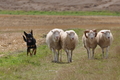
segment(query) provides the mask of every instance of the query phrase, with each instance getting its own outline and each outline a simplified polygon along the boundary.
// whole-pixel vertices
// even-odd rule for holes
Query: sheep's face
[[[91,40],[95,38],[97,34],[97,31],[95,30],[91,30],[83,32],[85,33],[86,38],[91,39]]]
[[[75,38],[75,33],[73,32],[66,32],[68,36],[70,39],[70,40],[74,40]]]
[[[108,31],[101,32],[106,39],[110,39],[110,30],[106,30]]]
[[[95,38],[95,34],[97,33],[94,32],[89,32],[88,35],[89,40],[90,39],[94,39]]]
[[[54,42],[58,42],[60,38],[60,31],[56,30],[57,31],[52,31],[53,34],[53,38]]]

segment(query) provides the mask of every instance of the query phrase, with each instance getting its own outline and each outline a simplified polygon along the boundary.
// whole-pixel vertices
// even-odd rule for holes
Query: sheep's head
[[[97,30],[93,29],[95,30],[88,30],[84,31],[85,37],[90,39],[94,39],[97,35]]]
[[[60,32],[62,31],[57,30],[53,30],[51,31],[53,34],[53,38],[54,42],[58,42],[60,39]]]
[[[68,31],[66,31],[67,35],[70,39],[70,40],[74,40],[75,38],[75,32],[72,30]]]
[[[110,39],[110,35],[111,31],[109,30],[103,30],[105,31],[101,31],[101,32],[106,39]]]

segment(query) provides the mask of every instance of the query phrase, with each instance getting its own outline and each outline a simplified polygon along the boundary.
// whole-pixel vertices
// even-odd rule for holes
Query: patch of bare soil
[[[78,28],[89,29],[111,29],[115,27],[119,27],[120,25],[120,17],[113,17],[95,16],[37,16],[13,15],[0,15],[0,42],[1,40],[0,47],[0,51],[3,52],[23,51],[26,49],[26,44],[23,40],[22,35],[23,35],[23,31],[27,31],[28,32],[32,29],[35,37],[37,41],[37,45],[39,45],[43,43],[45,43],[45,36],[51,29],[56,28],[60,28],[65,30],[66,29]]]
[[[120,0],[0,0],[0,10],[23,10],[28,11],[32,10],[39,11],[106,11],[104,10],[111,11],[120,11]]]

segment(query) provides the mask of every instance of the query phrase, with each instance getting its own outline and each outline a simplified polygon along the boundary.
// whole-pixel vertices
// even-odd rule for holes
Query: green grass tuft
[[[19,65],[24,63],[25,64],[30,64],[28,63],[35,65],[34,61],[36,61],[36,58],[43,58],[48,55],[50,51],[47,47],[46,45],[43,45],[37,48],[37,53],[36,54],[38,55],[34,55],[31,57],[32,56],[27,56],[26,53],[26,51],[18,54],[19,53],[14,54],[10,54],[6,56],[0,58],[0,66],[6,66]],[[32,58],[32,59],[31,60],[31,58]]]
[[[80,16],[120,16],[120,12],[116,12],[104,11],[78,11],[74,12],[70,11],[64,11],[60,12],[54,11],[10,11],[4,10],[0,10],[0,14],[4,14],[13,15],[67,15]]]

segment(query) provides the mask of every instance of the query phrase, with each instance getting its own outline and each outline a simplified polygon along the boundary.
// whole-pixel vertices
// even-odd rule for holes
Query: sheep
[[[67,56],[68,63],[72,62],[72,57],[73,51],[78,43],[78,35],[74,32],[76,31],[70,30],[68,31],[62,32],[61,35],[61,43],[62,49],[66,52]]]
[[[82,41],[84,45],[85,49],[86,48],[88,56],[88,59],[92,59],[90,58],[94,59],[94,51],[97,46],[97,39],[96,38],[97,34],[97,30],[93,29],[95,30],[88,30],[84,31],[84,33],[82,37]],[[90,49],[92,49],[92,56],[91,58],[91,53]]]
[[[97,42],[100,47],[101,47],[102,51],[102,57],[105,58],[109,57],[108,56],[108,52],[109,48],[112,43],[113,39],[113,36],[110,30],[102,30],[98,32],[97,38]],[[106,48],[106,56],[104,57],[104,48]]]
[[[61,29],[54,28],[56,29],[52,29],[51,32],[50,30],[46,37],[46,42],[48,46],[53,53],[53,62],[59,62],[59,52],[61,49],[62,48],[60,44],[60,36],[61,32],[65,32]]]

